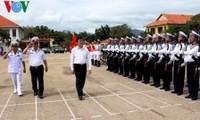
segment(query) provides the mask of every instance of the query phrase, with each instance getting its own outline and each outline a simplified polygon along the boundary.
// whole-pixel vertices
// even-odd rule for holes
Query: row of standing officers
[[[184,86],[185,74],[185,69],[187,69],[187,82],[189,95],[185,97],[194,100],[198,100],[199,80],[199,63],[200,54],[199,49],[198,40],[200,36],[196,31],[192,31],[188,37],[184,32],[180,31],[179,34],[177,41],[173,34],[167,33],[165,37],[159,34],[152,36],[148,34],[145,38],[138,36],[138,38],[132,37],[133,38],[125,37],[127,38],[116,39],[110,38],[110,42],[107,46],[103,51],[104,56],[107,56],[107,63],[108,67],[107,70],[111,71],[138,81],[141,81],[146,84],[150,83],[150,78],[152,75],[153,81],[151,85],[156,87],[160,87],[161,79],[163,80],[163,86],[159,89],[164,89],[165,91],[169,91],[171,82],[173,79],[174,89],[175,90],[171,92],[178,95],[182,95]]]

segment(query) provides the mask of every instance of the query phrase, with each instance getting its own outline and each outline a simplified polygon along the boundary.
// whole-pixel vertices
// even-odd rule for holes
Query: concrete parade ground
[[[184,88],[184,94],[180,96],[170,93],[140,82],[113,73],[106,70],[107,66],[103,65],[99,68],[92,66],[92,74],[87,76],[87,78],[84,90],[86,95],[82,101],[78,100],[78,99],[75,87],[75,75],[70,74],[69,59],[70,53],[63,54],[46,54],[49,70],[44,76],[45,82],[44,98],[40,99],[33,96],[28,62],[26,55],[25,57],[27,72],[22,75],[23,92],[24,96],[20,97],[16,94],[13,94],[13,86],[11,78],[7,71],[8,60],[4,60],[0,56],[0,120],[200,120],[200,99],[194,101],[183,98],[187,95],[188,91],[187,87]],[[171,90],[173,90],[173,86],[171,84]]]

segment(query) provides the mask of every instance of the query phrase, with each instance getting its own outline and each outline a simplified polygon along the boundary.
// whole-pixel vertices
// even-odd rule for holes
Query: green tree
[[[194,30],[200,33],[200,13],[192,17],[190,21],[187,22],[187,26],[190,31],[193,30]]]
[[[126,24],[122,24],[124,25],[115,26],[111,28],[110,35],[111,37],[118,38],[128,36],[133,36],[133,34],[131,32],[131,27]]]
[[[107,25],[103,26],[100,27],[102,28],[96,29],[95,30],[95,37],[101,40],[103,40],[109,38],[110,32],[110,27]]]
[[[168,30],[167,31],[167,32],[172,34],[176,36],[174,37],[178,37],[178,35],[179,31],[182,31],[186,33],[187,35],[189,33],[189,29],[188,29],[187,25],[181,25],[183,26],[177,25],[173,26],[170,26]]]
[[[6,43],[7,46],[9,46],[11,41],[10,34],[8,33],[4,30],[0,29],[0,41],[4,43]]]

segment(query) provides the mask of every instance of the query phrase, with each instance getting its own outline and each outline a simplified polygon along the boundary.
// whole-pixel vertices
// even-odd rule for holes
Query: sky
[[[38,26],[43,25],[47,26],[51,29],[62,31],[69,30],[72,32],[79,32],[86,31],[94,34],[95,29],[101,27],[101,25],[109,25],[110,27],[118,25],[127,24],[133,29],[138,29],[143,30],[145,29],[145,25],[156,20],[160,14],[164,13],[177,14],[190,14],[194,15],[200,13],[200,0],[29,0],[30,2],[27,9],[25,13],[23,11],[16,13],[12,11],[8,14],[4,1],[11,1],[9,0],[0,0],[0,14],[5,17],[13,21],[22,26]],[[15,1],[21,1],[19,0],[12,0]]]

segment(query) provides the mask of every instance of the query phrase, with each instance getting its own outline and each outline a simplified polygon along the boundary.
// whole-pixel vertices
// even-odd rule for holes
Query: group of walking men
[[[133,38],[128,37],[119,39],[115,38],[110,38],[110,42],[107,46],[103,51],[104,56],[107,56],[107,63],[108,67],[107,70],[114,72],[134,80],[141,81],[146,84],[150,83],[150,78],[152,75],[153,81],[152,86],[159,87],[161,86],[161,78],[163,81],[162,87],[159,89],[163,89],[169,92],[170,88],[171,81],[173,81],[174,89],[175,90],[171,92],[178,95],[182,95],[184,86],[185,74],[185,69],[187,69],[187,82],[189,95],[185,97],[194,100],[198,100],[199,80],[199,59],[200,54],[198,42],[200,36],[197,32],[193,31],[188,35],[181,31],[180,30],[179,35],[177,40],[173,34],[167,33],[165,37],[159,34],[152,36],[147,34],[145,38],[138,36],[138,38],[132,37]]]

